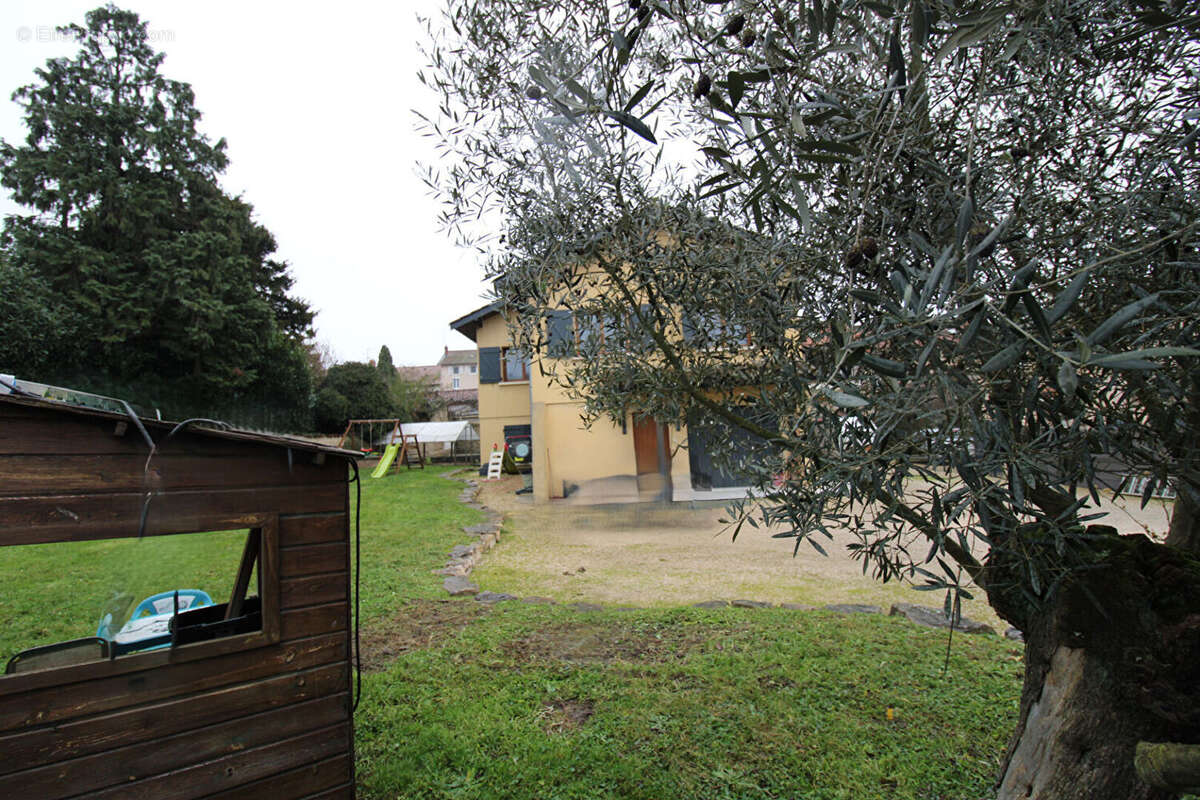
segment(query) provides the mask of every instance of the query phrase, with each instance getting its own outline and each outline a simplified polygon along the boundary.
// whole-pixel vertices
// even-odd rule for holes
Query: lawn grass
[[[581,612],[568,608],[505,603],[487,612],[469,601],[450,603],[479,617],[439,633],[430,645],[403,652],[386,671],[366,676],[364,701],[356,718],[359,796],[365,798],[875,798],[971,798],[987,796],[1016,715],[1021,672],[1019,648],[997,637],[955,637],[948,671],[943,673],[946,635],[881,616],[730,608]],[[447,612],[431,613],[428,601],[408,606],[413,621],[435,625]]]
[[[371,479],[368,468],[360,466],[362,478],[361,553],[362,569],[360,624],[367,626],[380,617],[393,612],[411,598],[444,597],[443,578],[433,571],[445,565],[451,547],[471,542],[472,537],[462,532],[462,527],[480,523],[484,514],[456,502],[464,483],[444,477],[460,468],[431,466],[423,470],[400,469],[378,479]],[[351,487],[352,514],[355,496]]]
[[[363,525],[364,631],[369,667],[355,720],[358,791],[361,798],[806,798],[940,798],[962,800],[989,796],[1009,734],[1016,720],[1022,671],[1021,646],[995,636],[954,636],[946,671],[946,632],[918,628],[898,618],[768,609],[651,608],[593,611],[507,601],[492,608],[468,599],[447,599],[431,570],[443,564],[449,547],[470,540],[457,529],[477,518],[454,516],[460,484],[413,472],[365,484]]]

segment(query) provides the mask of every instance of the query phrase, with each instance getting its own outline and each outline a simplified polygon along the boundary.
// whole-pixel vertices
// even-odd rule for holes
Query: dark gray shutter
[[[572,314],[569,310],[551,311],[547,320],[548,336],[548,353],[551,357],[560,358],[574,355],[574,336]]]
[[[691,315],[685,312],[681,320],[681,325],[683,338],[686,343],[690,343],[696,336],[697,332],[697,327],[693,320]]]
[[[484,384],[492,384],[501,382],[500,347],[481,347],[479,351],[479,383]]]
[[[652,333],[636,320],[630,319],[637,329],[634,341],[637,353],[648,353],[653,351],[656,345]],[[643,303],[640,307],[640,317],[644,324],[652,328],[656,325],[651,306]]]

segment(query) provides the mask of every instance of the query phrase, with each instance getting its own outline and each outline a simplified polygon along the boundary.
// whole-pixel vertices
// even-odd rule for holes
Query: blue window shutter
[[[501,379],[500,354],[501,347],[481,347],[479,351],[479,382],[490,384],[499,383]]]

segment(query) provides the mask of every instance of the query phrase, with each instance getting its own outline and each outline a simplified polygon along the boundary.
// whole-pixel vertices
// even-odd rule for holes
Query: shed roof
[[[180,422],[159,420],[81,406],[34,396],[10,393],[5,385],[0,384],[0,410],[7,406],[17,406],[43,409],[71,416],[94,419],[106,419],[116,424],[134,422],[144,428],[152,440],[159,442],[177,426]],[[191,424],[187,428],[187,435],[215,438],[241,442],[263,444],[309,452],[321,452],[352,459],[359,457],[358,453],[296,437],[215,427],[210,424]]]

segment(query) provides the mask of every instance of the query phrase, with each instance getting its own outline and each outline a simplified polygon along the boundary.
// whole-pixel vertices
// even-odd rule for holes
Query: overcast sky
[[[438,0],[386,3],[261,4],[245,0],[192,3],[125,0],[117,5],[136,11],[147,22],[156,47],[165,53],[164,74],[193,85],[204,131],[213,140],[226,137],[231,164],[223,179],[225,190],[254,204],[259,221],[273,232],[297,282],[293,291],[314,306],[318,339],[328,343],[339,360],[371,360],[386,343],[397,364],[434,364],[444,350],[474,347],[470,341],[449,329],[449,321],[483,305],[482,266],[472,251],[455,248],[436,223],[436,207],[416,173],[417,162],[431,156],[431,143],[414,132],[413,108],[434,106],[434,99],[415,78],[422,61],[415,44],[421,33],[416,11],[436,12]],[[0,138],[15,144],[25,138],[20,108],[9,99],[13,90],[34,80],[33,70],[51,57],[73,54],[78,48],[54,34],[54,26],[83,21],[85,12],[101,2],[3,0],[0,11]],[[4,193],[0,198],[0,214],[19,210]]]

